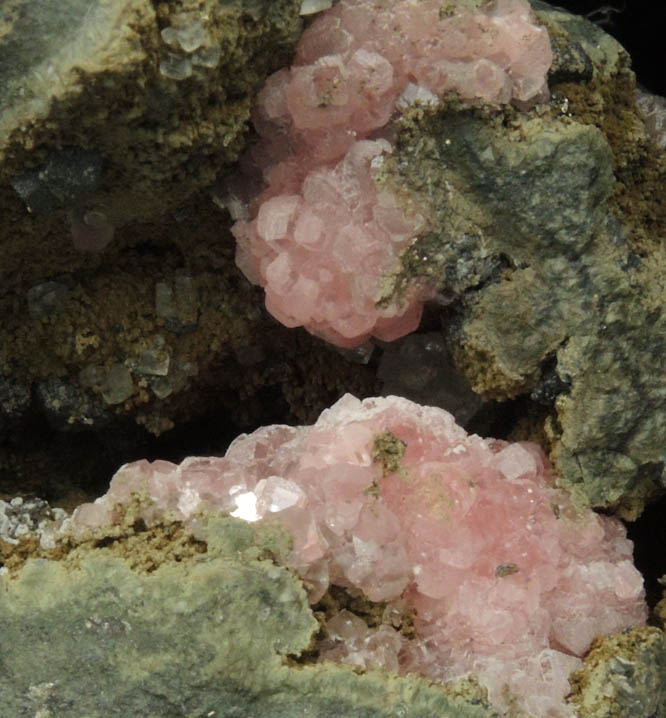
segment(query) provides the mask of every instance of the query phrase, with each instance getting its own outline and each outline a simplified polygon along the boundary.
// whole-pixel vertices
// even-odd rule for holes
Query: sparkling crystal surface
[[[472,672],[479,676],[497,707],[505,707],[511,695],[534,718],[572,715],[564,700],[569,690],[568,677],[597,635],[644,623],[647,616],[642,577],[632,564],[632,546],[620,521],[585,510],[575,509],[568,494],[556,487],[547,459],[537,446],[527,443],[512,444],[467,434],[446,411],[393,397],[359,400],[347,394],[310,427],[268,426],[234,440],[224,457],[190,457],[180,463],[138,461],[120,468],[106,495],[77,509],[60,531],[79,533],[120,521],[121,509],[134,492],[150,499],[141,510],[147,524],[169,516],[195,528],[202,511],[223,511],[248,521],[275,519],[290,530],[294,544],[287,563],[306,581],[313,604],[334,584],[373,602],[386,602],[382,625],[371,627],[347,609],[327,620],[328,637],[320,644],[320,660],[342,661],[366,668],[383,668],[402,673],[417,672],[437,681],[447,681]],[[398,630],[406,615],[413,616],[415,637]]]

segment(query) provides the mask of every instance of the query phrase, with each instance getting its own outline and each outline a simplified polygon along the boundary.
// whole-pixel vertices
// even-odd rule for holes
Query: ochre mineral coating
[[[85,3],[88,16],[75,0],[59,3],[56,14],[49,3],[16,1],[2,18],[0,49],[1,85],[0,234],[0,317],[0,465],[6,468],[0,488],[8,497],[32,490],[60,496],[74,484],[82,486],[116,469],[118,451],[146,440],[143,429],[155,436],[219,407],[236,427],[266,422],[262,392],[271,393],[270,406],[288,407],[295,421],[308,421],[346,390],[372,395],[374,378],[369,368],[347,362],[303,334],[289,334],[259,310],[261,294],[242,280],[233,261],[233,237],[220,241],[221,214],[206,192],[190,197],[239,155],[253,96],[267,73],[286,61],[299,35],[298,1],[154,4],[135,1]],[[69,212],[104,212],[116,227],[113,240],[100,255],[81,251],[71,241]],[[159,63],[169,54],[191,64],[192,75],[180,80]],[[35,420],[53,427],[54,435],[36,443],[22,431]],[[56,76],[48,80],[31,69],[49,56]],[[100,472],[99,459],[109,438],[113,465]],[[220,54],[214,67],[198,51],[219,44]],[[35,56],[33,10],[44,38]],[[21,32],[29,32],[30,42],[23,42]]]
[[[64,0],[55,8],[46,0],[13,0],[0,31],[0,203],[4,215],[0,233],[3,261],[0,271],[3,289],[87,264],[83,250],[100,251],[116,229],[114,241],[132,240],[131,223],[172,215],[179,206],[212,182],[222,166],[235,161],[244,145],[253,96],[267,74],[286,62],[300,33],[299,0],[280,0],[225,3],[188,0],[174,4],[133,0],[105,1]]]
[[[320,600],[331,584],[386,604],[381,625],[371,628],[345,608],[325,622],[326,637],[317,647],[319,660],[334,660],[368,669],[381,668],[400,673],[416,672],[437,681],[453,681],[471,672],[488,688],[491,701],[499,710],[515,704],[535,718],[572,715],[565,702],[569,673],[577,668],[595,636],[644,623],[647,616],[642,578],[631,562],[632,546],[619,520],[576,509],[567,493],[557,488],[544,455],[534,444],[513,444],[467,435],[447,412],[394,397],[358,400],[347,394],[310,427],[269,426],[235,439],[224,458],[189,457],[179,466],[164,461],[131,463],[119,469],[104,497],[78,508],[71,517],[41,536],[44,547],[56,548],[63,537],[84,537],[121,529],[129,507],[148,526],[166,519],[182,521],[196,537],[200,512],[224,512],[248,521],[273,520],[288,528],[294,543],[284,561],[305,580],[312,604]],[[408,612],[415,612],[411,639],[399,630]]]
[[[302,583],[289,571],[273,562],[287,556],[289,540],[285,532],[265,525],[255,527],[237,519],[215,519],[199,526],[197,542],[172,527],[164,537],[158,529],[120,537],[78,547],[60,560],[30,559],[19,572],[0,576],[0,715],[57,716],[61,718],[106,718],[117,715],[145,718],[188,715],[227,718],[238,716],[350,718],[361,715],[371,718],[500,718],[489,706],[482,690],[470,680],[443,688],[415,676],[402,678],[372,670],[360,675],[349,666],[304,664],[299,657],[310,647],[319,626],[310,609]]]
[[[321,13],[300,39],[293,66],[271,76],[259,94],[254,124],[260,138],[245,166],[254,165],[266,187],[250,204],[250,217],[239,219],[233,230],[238,242],[236,261],[248,278],[266,289],[266,308],[286,326],[302,326],[339,346],[357,346],[371,335],[389,341],[413,331],[419,324],[423,301],[431,297],[435,288],[411,282],[395,297],[390,279],[398,267],[400,254],[431,224],[418,201],[388,184],[376,186],[376,171],[393,149],[390,121],[411,103],[437,104],[439,95],[454,90],[465,100],[480,100],[491,103],[534,102],[548,98],[545,76],[553,58],[547,32],[536,24],[527,0],[501,0],[489,5],[460,2],[443,6],[438,0],[389,2],[374,0],[342,0],[333,9]]]

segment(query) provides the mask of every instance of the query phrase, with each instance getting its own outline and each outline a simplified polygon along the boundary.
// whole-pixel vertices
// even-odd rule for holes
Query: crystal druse
[[[472,673],[488,690],[493,705],[500,710],[517,705],[534,718],[574,715],[564,699],[570,690],[568,678],[596,636],[644,624],[647,615],[642,578],[632,564],[632,547],[619,520],[575,508],[566,492],[556,488],[547,459],[537,446],[527,443],[510,443],[468,435],[445,410],[420,406],[398,396],[360,400],[346,394],[312,426],[271,425],[235,439],[224,457],[189,457],[181,463],[139,461],[120,468],[107,493],[93,504],[84,504],[41,541],[53,547],[64,536],[82,537],[121,523],[129,506],[149,526],[168,520],[180,521],[196,536],[207,516],[223,513],[252,522],[271,520],[288,529],[293,541],[284,563],[304,580],[311,604],[319,601],[333,585],[352,595],[385,604],[381,624],[370,628],[361,618],[344,609],[329,617],[317,648],[319,660],[347,663],[366,669],[381,668],[399,674],[416,673],[438,682],[448,682]],[[399,630],[408,618],[413,621],[414,636]]]
[[[429,226],[428,212],[415,197],[377,176],[385,157],[393,151],[392,121],[411,103],[437,104],[441,94],[455,90],[464,101],[479,100],[490,103],[531,102],[549,97],[545,78],[553,57],[547,31],[536,23],[527,0],[503,0],[477,9],[476,3],[384,2],[377,0],[342,0],[332,10],[321,13],[300,39],[293,66],[271,75],[259,95],[253,123],[261,139],[245,161],[246,169],[261,178],[264,188],[233,228],[237,241],[236,262],[249,279],[265,288],[267,309],[286,326],[302,326],[340,346],[356,346],[372,335],[389,341],[412,331],[419,325],[423,301],[431,297],[435,288],[415,281],[398,293],[390,290],[390,277],[397,272],[400,254]]]

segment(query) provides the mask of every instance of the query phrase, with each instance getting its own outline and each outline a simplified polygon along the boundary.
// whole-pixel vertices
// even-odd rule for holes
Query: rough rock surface
[[[262,316],[260,293],[252,291],[233,268],[231,236],[220,242],[220,226],[231,223],[204,195],[181,207],[191,187],[204,185],[224,162],[235,157],[241,145],[239,137],[220,150],[221,126],[236,139],[240,124],[217,122],[226,81],[242,83],[247,117],[252,89],[296,39],[298,3],[272,3],[266,16],[254,2],[239,24],[219,18],[208,25],[184,22],[193,6],[182,4],[183,17],[161,4],[158,14],[136,1],[121,6],[138,21],[106,25],[111,56],[88,51],[81,82],[60,70],[68,88],[62,96],[60,81],[39,85],[56,93],[58,113],[8,132],[1,185],[3,275],[0,338],[0,479],[31,485],[45,476],[71,481],[70,465],[86,465],[84,452],[119,454],[118,443],[104,447],[106,439],[122,436],[135,445],[134,421],[155,435],[190,422],[210,406],[218,386],[225,411],[237,425],[266,422],[261,412],[275,406],[306,422],[345,390],[373,395],[373,366],[354,365],[293,331],[281,333]],[[656,239],[666,233],[666,212],[661,200],[666,161],[653,145],[634,104],[633,78],[620,46],[593,24],[535,2],[538,18],[548,28],[554,55],[549,81],[553,96],[545,114],[475,114],[468,107],[449,102],[439,124],[412,116],[399,156],[425,170],[434,148],[453,163],[470,163],[469,169],[425,174],[436,202],[453,210],[407,259],[402,281],[437,281],[447,342],[475,388],[487,397],[532,397],[533,422],[550,431],[554,458],[568,485],[576,484],[597,503],[634,516],[661,481],[662,400],[650,377],[660,375],[663,251]],[[154,219],[115,227],[114,239],[99,256],[77,250],[71,240],[70,205],[84,198],[94,241],[104,239],[103,206],[87,200],[105,196],[119,212]],[[450,130],[462,144],[488,140],[502,161],[519,163],[526,176],[501,189],[489,158],[479,157],[480,148],[445,145]],[[224,48],[239,31],[244,40],[214,68],[196,64],[192,47],[214,32]],[[26,51],[26,44],[8,41],[26,22],[22,8],[47,4],[13,2],[2,29],[2,58]],[[71,438],[27,444],[23,431],[36,425],[43,433],[69,431]],[[159,73],[166,53],[178,56],[189,77],[178,79]],[[11,88],[34,59],[28,56],[16,63],[0,62]],[[150,104],[156,95],[142,90],[152,82],[170,103],[168,114]],[[235,70],[216,82],[225,67],[241,68],[249,57],[254,58],[250,80]],[[95,68],[114,68],[101,95]],[[54,207],[41,217],[27,211],[30,202]],[[423,179],[396,174],[401,183],[423,187]],[[98,40],[80,35],[68,53]],[[51,44],[71,38],[67,32],[49,35]],[[604,197],[618,222],[605,220]],[[240,4],[215,5],[229,13],[240,11]],[[82,428],[96,438],[93,442],[75,437]],[[30,190],[35,168],[45,180]],[[46,99],[37,93],[30,101],[43,108]],[[28,100],[10,92],[12,100],[29,107]],[[506,314],[524,319],[506,326]],[[143,118],[154,123],[141,135]],[[608,186],[611,161],[616,181]],[[597,354],[602,371],[588,360]],[[77,457],[59,466],[59,456]]]
[[[655,614],[660,625],[662,629],[666,631],[666,591],[663,597],[657,604],[655,608]],[[663,586],[666,586],[666,574],[659,579],[659,583]]]
[[[397,289],[416,278],[437,283],[449,303],[442,319],[443,332],[459,366],[477,392],[497,400],[528,395],[543,408],[554,461],[563,482],[597,506],[612,507],[635,518],[647,498],[666,486],[661,447],[666,440],[665,393],[654,377],[661,376],[666,322],[662,281],[666,255],[658,238],[665,227],[663,211],[634,204],[631,187],[636,184],[657,196],[666,171],[664,156],[652,142],[634,106],[634,79],[622,48],[592,25],[537,4],[538,16],[551,31],[556,52],[550,83],[552,103],[527,113],[489,107],[470,108],[455,100],[436,110],[417,108],[402,121],[395,155],[386,159],[381,172],[395,176],[423,201],[429,196],[437,222],[403,256],[403,268],[396,281]],[[649,216],[651,229],[647,234],[641,219]],[[569,54],[557,48],[565,36]]]
[[[666,634],[655,627],[644,627],[596,641],[587,658],[585,669],[573,677],[573,702],[581,718],[609,718],[613,716],[649,716],[653,718],[664,718],[666,714]]]
[[[190,220],[144,226],[146,244],[124,249],[113,244],[104,252],[108,263],[94,271],[57,278],[62,292],[41,293],[28,307],[22,296],[16,312],[5,310],[0,335],[0,494],[7,498],[32,491],[48,498],[61,497],[75,487],[103,487],[120,462],[151,454],[150,435],[163,436],[170,429],[184,430],[209,417],[186,441],[211,436],[207,449],[202,446],[197,452],[215,452],[243,428],[269,420],[309,421],[347,389],[363,395],[376,393],[374,372],[369,366],[350,362],[303,332],[295,337],[256,308],[262,298],[243,281],[233,263],[233,242],[221,246],[217,240],[218,224],[210,214],[193,235]],[[169,250],[157,250],[159,238],[169,231]],[[44,313],[45,295],[55,300],[57,305]],[[9,292],[5,297],[8,307],[17,297]],[[181,452],[185,438],[181,433],[176,450]],[[40,442],[33,441],[35,430],[42,436]],[[27,314],[32,305],[35,316]]]
[[[56,9],[47,1],[12,0],[3,13],[0,41],[0,80],[4,89],[0,102],[0,198],[21,222],[0,235],[4,255],[20,248],[27,224],[31,225],[33,241],[74,225],[80,235],[103,220],[115,228],[137,220],[160,216],[173,207],[174,191],[182,201],[211,182],[222,163],[235,161],[243,144],[253,94],[267,73],[287,58],[301,28],[297,1],[220,3],[183,1],[178,7],[137,0],[105,1],[64,0]],[[30,212],[29,223],[19,212],[20,207]],[[36,220],[53,213],[52,222]],[[64,245],[69,231],[61,232]]]
[[[361,342],[370,333],[389,339],[414,327],[425,287],[435,287],[449,306],[442,314],[443,332],[459,367],[479,394],[499,400],[528,395],[535,403],[563,483],[579,490],[580,499],[634,518],[666,482],[660,447],[666,440],[666,396],[652,378],[660,375],[666,323],[661,282],[666,254],[656,238],[666,227],[666,215],[658,205],[666,167],[659,145],[660,114],[653,106],[636,109],[635,81],[622,48],[593,24],[535,2],[538,18],[550,32],[554,61],[548,78],[553,101],[528,111],[490,105],[489,98],[454,84],[459,99],[428,100],[399,120],[391,139],[396,149],[360,142],[355,145],[366,164],[348,156],[333,169],[311,169],[314,162],[334,164],[328,155],[319,159],[317,141],[332,152],[314,119],[295,111],[307,103],[300,78],[312,70],[316,42],[306,33],[294,67],[273,76],[261,94],[257,125],[262,140],[252,155],[263,171],[268,187],[251,208],[257,218],[236,223],[237,261],[251,280],[265,285],[268,309],[287,326],[302,324],[337,344]],[[400,256],[401,268],[388,270],[389,259],[376,259],[371,230],[379,196],[399,186],[411,216],[427,219],[408,228],[418,239],[409,246],[384,239]],[[347,249],[338,247],[338,214],[314,206],[338,193],[346,196],[349,172],[358,173],[362,226]],[[335,145],[337,121],[354,128],[354,104],[341,99],[311,112],[330,115],[326,137]],[[362,283],[368,271],[382,274],[381,292],[359,288],[343,289],[337,272]],[[339,52],[342,76],[356,40],[348,38],[350,47],[324,47],[323,53]],[[655,193],[654,207],[638,206],[632,194]],[[334,19],[346,31],[344,2]]]
[[[400,678],[373,671],[360,675],[346,665],[307,665],[302,658],[319,626],[308,605],[304,588],[291,572],[273,563],[289,552],[286,533],[228,518],[209,521],[195,540],[176,525],[135,533],[108,539],[106,548],[82,545],[58,560],[30,559],[21,570],[0,577],[0,713],[4,716],[57,716],[61,718],[109,718],[113,716],[176,718],[184,715],[223,718],[246,716],[285,718],[306,714],[318,718],[431,718],[497,718],[478,687],[469,682],[450,687],[435,686],[417,677]]]
[[[367,360],[370,353],[338,356],[297,330],[282,330],[262,316],[260,295],[249,288],[233,267],[233,239],[220,241],[221,228],[232,224],[204,192],[190,197],[239,153],[251,99],[265,74],[285,62],[298,33],[298,1],[211,3],[214,19],[191,16],[207,3],[96,2],[83,14],[80,0],[59,3],[7,0],[0,21],[0,250],[0,496],[40,492],[74,506],[89,498],[93,479],[105,481],[121,457],[143,456],[134,421],[154,434],[185,424],[215,405],[221,413],[198,433],[211,433],[210,452],[220,450],[228,427],[265,423],[267,410],[307,423],[343,391],[372,395],[375,365],[352,364],[348,358]],[[488,397],[519,397],[517,404],[550,432],[554,456],[568,484],[575,483],[596,502],[633,516],[661,481],[663,436],[660,388],[664,258],[659,239],[666,235],[665,154],[660,152],[663,102],[639,97],[636,111],[634,81],[621,48],[597,27],[535,0],[533,6],[548,29],[555,57],[548,81],[553,94],[547,113],[503,116],[449,101],[441,126],[414,112],[405,124],[401,151],[407,162],[421,143],[427,159],[431,133],[450,157],[467,163],[485,195],[482,202],[451,184],[456,252],[427,236],[405,264],[404,279],[439,277],[438,309],[427,307],[428,331],[443,321],[449,346],[475,387]],[[146,671],[172,650],[173,663],[154,675],[147,694],[136,684],[100,715],[182,715],[189,705],[203,709],[212,684],[199,671],[217,629],[202,609],[183,631],[178,597],[192,574],[190,560],[201,545],[172,527],[154,535],[136,525],[134,549],[116,536],[73,555],[73,564],[52,563],[33,532],[47,515],[41,501],[2,505],[0,551],[10,603],[0,602],[0,638],[0,713],[67,716],[95,715],[99,682],[117,672],[135,681],[127,656],[143,655]],[[337,715],[397,715],[491,716],[481,697],[457,706],[421,682],[308,667],[309,674],[289,672],[288,695],[248,669],[249,692],[222,689],[219,710],[290,716],[315,700]],[[599,702],[595,688],[585,700],[603,718],[664,709],[644,692],[659,696],[658,653],[651,648],[630,652],[631,676],[607,657],[627,647],[613,639],[589,686],[610,685],[617,700]],[[524,185],[559,189],[569,168],[573,171],[564,201],[519,191],[512,203],[479,152],[445,145],[458,113],[471,127],[455,137],[464,144],[490,133],[492,150],[527,169]],[[133,602],[110,604],[114,581],[153,592],[157,605],[144,607],[140,648],[120,627],[143,609]],[[551,276],[544,289],[543,261],[524,249],[535,237],[546,238],[546,250],[560,251],[557,227],[576,231],[553,275],[569,286],[562,292]],[[503,311],[523,317],[530,332],[507,333],[509,349],[502,351]],[[161,626],[163,605],[175,606],[156,653],[149,640]],[[202,625],[202,642],[194,657],[181,646]],[[516,136],[545,150],[545,159],[517,149]],[[225,549],[223,574],[247,576]],[[216,598],[192,595],[192,605],[211,607]],[[167,554],[179,559],[150,581]],[[239,609],[232,627],[253,628]],[[351,696],[349,704],[331,702],[331,691]],[[515,237],[492,231],[506,219]],[[308,619],[294,628],[298,646]],[[105,545],[122,556],[101,557]],[[259,658],[272,655],[268,637]],[[26,556],[41,557],[21,572]],[[541,214],[549,219],[546,233],[538,225]],[[233,671],[223,656],[220,673]],[[367,616],[348,603],[355,619]],[[541,180],[558,165],[550,184]],[[595,177],[589,157],[602,171]],[[40,65],[48,54],[54,66]],[[608,187],[609,166],[616,180]]]
[[[375,394],[372,370],[342,358],[304,335],[290,336],[260,310],[261,296],[242,279],[233,262],[233,237],[220,241],[221,214],[204,188],[241,152],[254,94],[267,74],[286,62],[301,30],[298,0],[157,4],[137,0],[85,3],[67,0],[54,12],[50,2],[4,2],[0,30],[0,256],[0,495],[7,498],[34,490],[50,499],[107,478],[121,461],[150,452],[151,436],[194,424],[206,413],[216,425],[215,448],[227,426],[233,437],[241,428],[266,422],[266,410],[277,412],[270,420],[309,421],[344,391]],[[73,243],[73,225],[79,240],[104,240],[101,212],[114,227],[114,238],[100,254],[82,250]],[[86,213],[94,231],[83,237]],[[189,77],[177,77],[176,58],[182,69]],[[33,42],[37,26],[41,45]]]

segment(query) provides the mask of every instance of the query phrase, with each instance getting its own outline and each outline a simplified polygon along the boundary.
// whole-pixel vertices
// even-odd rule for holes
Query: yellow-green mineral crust
[[[664,718],[666,714],[666,635],[655,627],[642,627],[609,637],[597,640],[586,659],[584,668],[572,675],[572,695],[570,700],[580,718]]]
[[[59,560],[31,559],[21,568],[0,577],[0,715],[36,715],[63,718],[107,718],[115,714],[137,718],[200,716],[220,718],[292,718],[298,714],[320,718],[497,718],[478,686],[468,680],[445,688],[416,677],[400,678],[380,671],[356,672],[351,666],[299,662],[320,627],[307,602],[305,589],[295,575],[276,563],[290,550],[288,536],[277,527],[253,526],[237,519],[224,518],[202,523],[195,539],[178,538],[176,553],[170,540],[157,541],[150,531],[137,532],[139,539],[117,538],[75,548]]]
[[[549,81],[551,101],[526,110],[486,105],[471,108],[449,95],[438,108],[415,107],[399,122],[398,151],[384,164],[382,181],[403,185],[430,202],[434,225],[403,256],[397,288],[419,276],[438,285],[444,305],[442,328],[456,362],[479,394],[501,400],[527,395],[548,413],[544,426],[561,483],[595,506],[612,508],[634,519],[648,498],[666,487],[662,448],[666,442],[666,396],[657,378],[663,375],[662,357],[666,351],[666,300],[662,278],[666,269],[666,252],[657,239],[666,231],[666,214],[659,210],[666,173],[665,155],[650,141],[634,103],[635,79],[623,48],[593,24],[535,2],[539,18],[550,30],[555,58]],[[643,222],[647,216],[645,197],[652,197],[652,227],[648,237]]]

